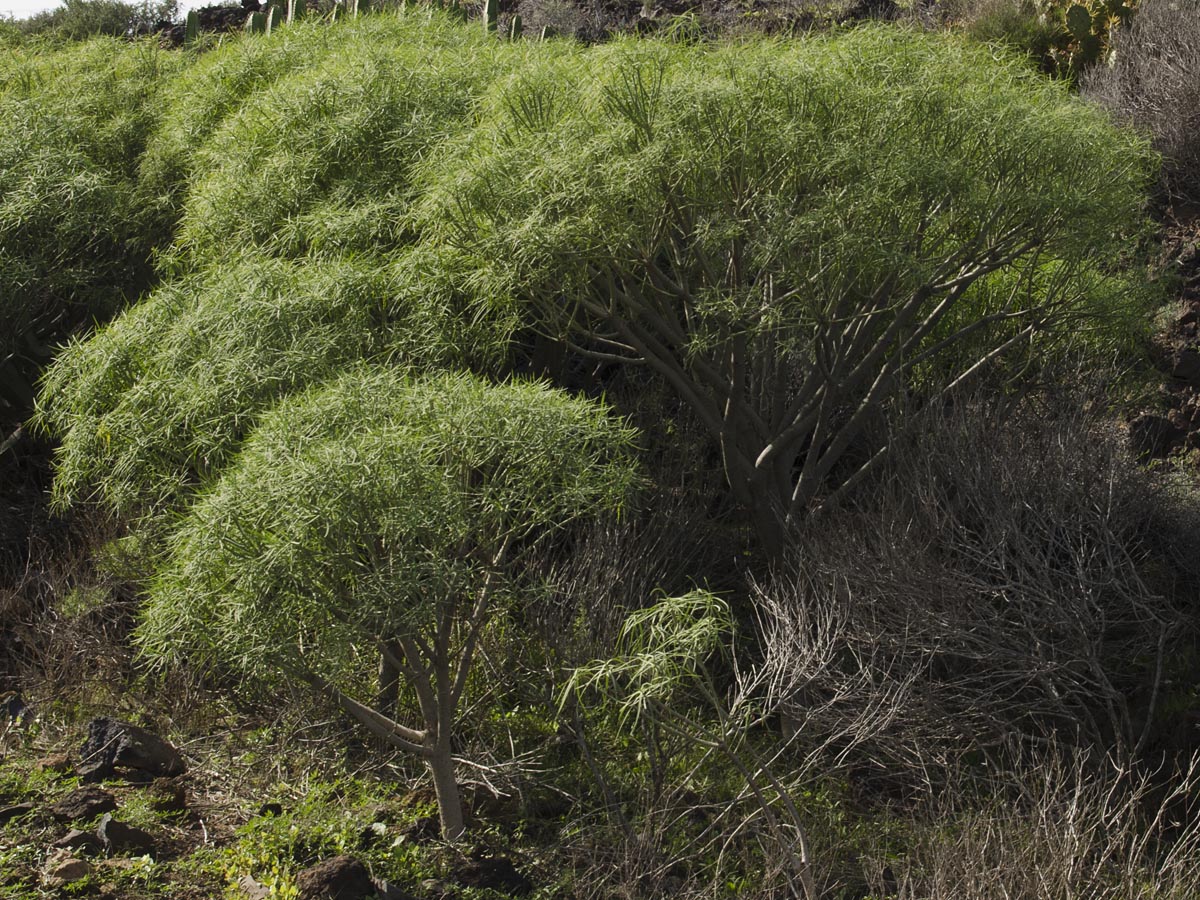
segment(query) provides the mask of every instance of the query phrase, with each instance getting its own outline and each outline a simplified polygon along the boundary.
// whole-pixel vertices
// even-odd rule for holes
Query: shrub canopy
[[[1029,358],[1099,322],[1102,341],[1122,334],[1143,310],[1114,265],[1138,230],[1153,159],[1143,142],[1016,62],[964,41],[866,26],[834,37],[701,48],[627,40],[556,59],[533,60],[487,99],[476,126],[444,144],[427,165],[419,222],[425,237],[462,249],[482,284],[521,296],[533,318],[594,356],[649,365],[667,379],[720,443],[731,488],[767,532],[802,515],[864,471],[846,458],[854,446],[870,465],[886,447],[888,437],[869,435],[869,426],[900,394],[930,396],[1007,352]]]
[[[502,543],[525,544],[573,518],[621,508],[636,481],[629,455],[632,433],[598,405],[533,383],[490,384],[458,373],[414,380],[394,372],[357,369],[323,387],[313,389],[275,407],[246,442],[233,465],[193,505],[171,542],[168,560],[151,589],[140,634],[145,648],[162,657],[188,649],[262,677],[301,667],[354,686],[373,673],[378,661],[377,639],[427,629],[444,598],[471,598],[488,575],[487,566]]]
[[[159,262],[166,285],[96,338],[72,346],[46,381],[41,420],[63,437],[58,497],[95,496],[124,512],[166,509],[229,462],[257,417],[283,397],[356,363],[462,367],[494,375],[503,371],[516,334],[550,333],[584,355],[648,365],[678,393],[720,446],[731,491],[776,546],[789,525],[861,478],[889,447],[888,411],[898,397],[925,400],[992,364],[1024,365],[1068,339],[1117,344],[1137,330],[1143,293],[1118,271],[1142,224],[1141,204],[1153,161],[1144,143],[1016,61],[958,39],[873,26],[821,38],[700,46],[629,40],[588,48],[557,42],[498,42],[436,16],[401,12],[329,28],[306,24],[236,40],[206,55],[175,86],[143,161],[138,188],[179,223]]]
[[[0,366],[11,354],[18,356],[5,381],[31,380],[42,357],[42,345],[54,343],[78,325],[105,318],[147,286],[151,276],[150,255],[158,235],[158,224],[135,190],[138,159],[155,124],[158,87],[183,63],[178,57],[145,45],[134,46],[111,40],[99,40],[54,51],[41,47],[13,47],[0,62],[0,286],[0,317],[6,324],[0,339]]]

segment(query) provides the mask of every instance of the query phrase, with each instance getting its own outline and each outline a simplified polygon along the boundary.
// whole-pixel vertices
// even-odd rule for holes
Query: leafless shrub
[[[1011,414],[971,400],[920,414],[919,432],[893,459],[890,474],[875,485],[868,503],[832,514],[804,536],[794,569],[757,588],[766,665],[785,725],[805,746],[818,748],[831,768],[846,762],[924,783],[934,781],[964,749],[989,751],[1050,741],[1136,748],[1150,732],[1168,650],[1180,637],[1181,616],[1168,597],[1170,574],[1154,544],[1159,497],[1150,478],[1130,463],[1119,440],[1068,403],[1035,411],[1027,404]]]
[[[1200,787],[1200,769],[1196,760],[1173,772],[1138,770],[1111,763],[1097,776],[1095,764],[1080,758],[1065,760],[1053,754],[1043,754],[1036,765],[996,776],[982,798],[966,778],[931,800],[906,829],[907,845],[897,854],[895,845],[864,854],[862,863],[874,895],[904,900],[1040,900],[1077,897],[1092,900],[1173,900],[1194,897],[1200,878],[1200,821],[1196,816],[1195,794]]]
[[[1120,118],[1148,132],[1165,158],[1164,175],[1167,191],[1200,201],[1200,2],[1196,0],[1143,0],[1130,26],[1113,33],[1114,55],[1109,65],[1096,65],[1085,72],[1081,80],[1081,92],[1111,109]]]
[[[127,679],[130,657],[126,640],[132,624],[133,599],[115,579],[97,571],[91,555],[114,534],[110,524],[80,519],[54,533],[32,536],[19,568],[10,566],[0,587],[0,640],[5,651],[0,672],[12,685],[37,699],[79,697],[95,690],[112,690]]]

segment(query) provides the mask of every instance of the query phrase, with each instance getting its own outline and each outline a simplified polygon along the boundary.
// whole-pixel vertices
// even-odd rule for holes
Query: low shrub
[[[138,3],[131,3],[120,0],[63,0],[63,5],[33,15],[14,24],[22,33],[60,40],[76,41],[98,36],[120,37],[130,33],[137,33],[141,26],[152,26],[160,20],[172,20],[178,12],[178,0],[144,0]]]
[[[1055,67],[1051,55],[1062,28],[1043,19],[1032,0],[982,0],[970,5],[955,16],[961,26],[971,37],[982,42],[1002,44],[1028,55],[1035,64],[1046,73],[1052,73]]]
[[[1152,135],[1154,146],[1164,155],[1163,186],[1165,193],[1200,201],[1200,3],[1195,0],[1144,0],[1132,22],[1114,33],[1114,55],[1107,65],[1091,67],[1081,79],[1082,94],[1109,108],[1118,118]]]
[[[1173,521],[1175,500],[1131,461],[1117,435],[1078,411],[1078,399],[1040,408],[1028,402],[1007,412],[1001,403],[958,400],[953,406],[926,409],[914,418],[915,431],[857,506],[832,512],[801,541],[795,571],[758,588],[766,654],[785,721],[805,745],[827,741],[826,751],[891,783],[921,784],[966,752],[991,756],[1047,740],[1130,753],[1153,744],[1171,669],[1195,632],[1186,618],[1198,577],[1195,549],[1183,545],[1192,526]]]

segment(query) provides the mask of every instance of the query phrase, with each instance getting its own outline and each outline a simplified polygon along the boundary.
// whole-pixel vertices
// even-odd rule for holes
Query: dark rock
[[[283,812],[283,808],[281,804],[277,802],[268,802],[263,804],[259,807],[258,816],[262,817],[271,816],[280,816]]]
[[[155,849],[155,838],[144,830],[113,819],[111,814],[104,814],[97,829],[97,836],[102,843],[106,852],[110,854],[131,852],[137,854],[152,853]]]
[[[78,850],[89,853],[100,853],[103,849],[103,843],[96,835],[76,829],[72,829],[63,837],[53,842],[50,846],[55,849]]]
[[[439,819],[435,816],[420,816],[399,831],[399,838],[405,842],[419,845],[431,842],[439,839],[441,832]]]
[[[98,815],[116,810],[117,804],[115,797],[107,791],[95,786],[83,786],[51,806],[48,811],[52,817],[61,822],[69,822],[92,818]]]
[[[12,820],[21,816],[34,812],[34,804],[27,802],[17,804],[0,808],[0,826]]]
[[[383,841],[387,837],[388,831],[388,827],[386,823],[382,822],[373,822],[362,829],[359,834],[359,847],[364,850],[376,845]]]
[[[20,694],[13,691],[0,694],[0,714],[11,723],[16,723],[28,717],[28,707]]]
[[[88,737],[80,751],[81,762],[78,771],[85,781],[96,781],[115,775],[118,769],[130,770],[133,780],[148,780],[154,777],[181,775],[185,770],[185,765],[176,748],[147,730],[102,716],[89,723]]]
[[[297,879],[299,900],[359,900],[376,894],[376,888],[365,866],[355,858],[347,855],[341,855],[324,861],[300,873]]]
[[[1137,417],[1129,423],[1129,439],[1132,450],[1136,455],[1158,458],[1164,458],[1174,449],[1182,445],[1187,436],[1186,431],[1164,416],[1151,414],[1144,414]]]
[[[533,885],[526,876],[517,870],[512,861],[505,857],[490,857],[478,856],[463,862],[454,873],[454,880],[461,886],[471,888],[488,889],[511,895],[522,896],[529,894],[533,889]]]
[[[1196,387],[1200,387],[1200,352],[1193,350],[1183,350],[1174,355],[1171,373],[1172,377]]]

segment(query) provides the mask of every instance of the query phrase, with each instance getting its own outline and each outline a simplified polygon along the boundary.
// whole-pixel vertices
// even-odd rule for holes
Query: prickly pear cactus
[[[1052,57],[1061,74],[1069,77],[1074,75],[1083,67],[1104,58],[1110,50],[1110,36],[1113,29],[1129,21],[1135,13],[1139,0],[1039,0],[1042,20],[1060,27],[1059,36],[1052,51]]]

